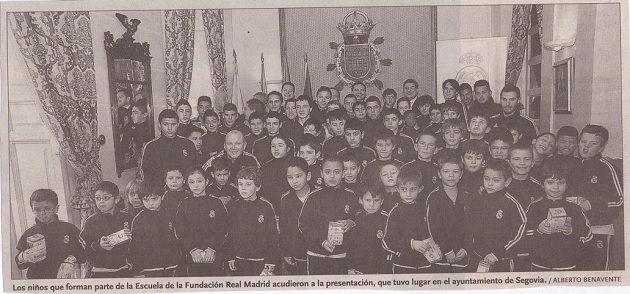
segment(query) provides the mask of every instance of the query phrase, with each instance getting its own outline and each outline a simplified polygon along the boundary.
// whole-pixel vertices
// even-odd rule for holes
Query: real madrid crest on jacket
[[[604,159],[599,154],[590,159],[583,160],[579,169],[575,171],[578,187],[576,190],[578,196],[583,197],[590,202],[591,209],[585,213],[593,227],[609,225],[614,221],[620,212],[623,206],[623,193],[621,185],[622,181],[621,174],[608,160]]]
[[[174,269],[180,261],[180,255],[179,244],[174,232],[174,214],[170,211],[161,208],[155,211],[147,209],[141,210],[133,220],[131,227],[133,237],[129,245],[129,255],[127,260],[132,266],[131,271],[133,275],[140,274],[150,275],[153,272],[165,271]]]
[[[493,271],[510,271],[509,261],[514,255],[513,248],[522,238],[524,233],[526,218],[525,213],[518,201],[503,189],[494,193],[488,193],[484,191],[471,205],[470,213],[466,214],[465,228],[466,236],[466,250],[473,260],[475,255],[482,259],[491,252],[499,261]]]
[[[46,251],[46,258],[36,263],[20,263],[17,255],[15,259],[19,270],[27,269],[26,277],[29,279],[52,279],[57,278],[57,274],[60,266],[68,256],[73,255],[76,259],[77,263],[83,263],[85,260],[84,250],[79,241],[79,230],[72,224],[60,221],[56,215],[51,223],[43,223],[36,219],[36,224],[24,232],[17,244],[17,250],[21,253],[29,248],[27,239],[38,234],[42,235],[45,241]]]
[[[227,242],[228,260],[236,260],[237,275],[259,275],[265,266],[273,265],[274,268],[278,269],[279,259],[279,252],[278,248],[279,240],[279,236],[278,225],[276,221],[276,214],[271,203],[259,196],[252,200],[245,200],[241,198],[232,201],[228,207],[230,222]],[[261,267],[255,269],[250,267]]]
[[[92,273],[100,272],[113,273],[128,269],[128,265],[126,259],[128,252],[129,243],[124,243],[116,246],[112,249],[108,251],[104,249],[100,246],[100,241],[101,237],[106,236],[121,230],[131,227],[132,219],[132,215],[115,209],[113,213],[102,213],[100,211],[87,218],[80,234],[80,240],[85,249],[87,258],[92,261],[93,266]]]
[[[411,169],[418,172],[422,173],[422,184],[424,187],[423,191],[427,194],[431,191],[436,188],[439,182],[438,175],[438,167],[436,163],[431,161],[425,161],[418,159],[416,159],[404,165],[401,168],[401,170],[407,169]]]
[[[321,256],[345,255],[347,251],[347,243],[335,247],[333,252],[326,251],[322,246],[322,241],[327,240],[329,225],[330,222],[351,219],[356,214],[359,205],[357,196],[350,189],[339,187],[323,187],[310,193],[302,209],[299,219],[299,228],[307,242],[308,254],[315,254]]]
[[[166,168],[175,167],[181,170],[186,170],[197,164],[197,153],[194,144],[189,140],[185,138],[177,136],[170,138],[163,135],[153,140],[148,142],[144,147],[140,164],[140,172],[144,179],[153,179],[161,181],[163,176],[166,172]]]
[[[223,248],[226,238],[228,223],[228,218],[227,211],[221,200],[213,196],[202,196],[196,197],[191,195],[182,201],[177,209],[177,212],[174,224],[176,235],[179,240],[186,262],[189,267],[189,276],[205,276],[206,274],[202,273],[191,273],[197,269],[190,270],[191,266],[195,267],[190,252],[195,249],[205,250],[209,247],[215,251],[215,260],[220,261],[224,256]],[[212,275],[217,274],[210,271],[207,274]],[[215,262],[217,265],[221,262]]]
[[[382,246],[382,240],[388,215],[386,211],[382,210],[369,214],[364,210],[360,210],[353,220],[357,225],[348,232],[348,268],[364,274],[380,274],[391,273],[391,268],[387,260],[387,253]]]

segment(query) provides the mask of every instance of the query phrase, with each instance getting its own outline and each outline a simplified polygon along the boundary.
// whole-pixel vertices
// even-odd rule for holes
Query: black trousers
[[[293,260],[295,264],[293,265],[288,264],[283,258],[282,269],[282,274],[285,275],[307,275],[307,263],[306,259],[299,259],[293,258]]]
[[[408,274],[429,273],[433,273],[433,270],[435,270],[434,266],[432,265],[425,268],[414,268],[404,267],[399,265],[393,264],[392,267],[393,274]]]
[[[231,275],[236,276],[260,276],[263,270],[265,265],[264,261],[255,261],[249,260],[235,259],[235,270],[231,271]]]
[[[584,244],[580,260],[578,266],[579,270],[592,271],[598,271],[609,270],[609,260],[611,247],[614,237],[613,235],[597,234],[593,234],[592,240]]]
[[[187,264],[186,269],[187,270],[186,275],[189,277],[204,277],[223,276],[225,275],[223,271],[222,264],[220,261],[218,262],[215,261],[215,263],[191,263]]]
[[[128,269],[124,269],[114,272],[90,272],[88,276],[88,278],[126,278],[131,277],[130,273]]]
[[[347,262],[345,258],[330,258],[307,255],[307,275],[347,275],[348,268],[347,267]]]

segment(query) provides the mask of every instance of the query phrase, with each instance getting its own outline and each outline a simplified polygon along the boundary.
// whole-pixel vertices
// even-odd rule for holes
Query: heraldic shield
[[[374,73],[374,69],[373,65],[375,61],[374,53],[370,44],[353,44],[351,45],[341,45],[339,54],[341,58],[341,64],[347,77],[356,81],[360,81],[365,79]]]

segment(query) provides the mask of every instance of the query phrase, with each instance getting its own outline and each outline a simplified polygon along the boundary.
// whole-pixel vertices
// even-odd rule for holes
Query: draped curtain
[[[167,10],[164,12],[165,32],[165,49],[166,71],[167,80],[166,87],[166,100],[168,108],[173,109],[177,102],[181,99],[187,100],[189,95],[193,67],[194,45],[195,10]]]
[[[94,59],[90,25],[90,17],[88,12],[28,12],[26,13],[12,13],[8,15],[10,26],[16,39],[35,89],[38,95],[37,103],[40,110],[40,116],[59,144],[60,148],[76,175],[76,189],[71,201],[71,207],[81,210],[82,221],[92,212],[95,206],[91,196],[93,188],[103,179],[99,157],[99,144],[97,140],[97,97],[95,79]]]
[[[517,84],[518,79],[522,68],[525,52],[527,48],[527,43],[528,31],[530,27],[530,15],[533,5],[513,5],[512,17],[511,34],[509,41],[506,65],[505,83]]]
[[[212,73],[211,80],[216,93],[220,91],[225,92],[227,91],[227,81],[226,60],[226,56],[224,38],[224,15],[223,10],[203,10],[202,15],[206,40],[207,49]]]

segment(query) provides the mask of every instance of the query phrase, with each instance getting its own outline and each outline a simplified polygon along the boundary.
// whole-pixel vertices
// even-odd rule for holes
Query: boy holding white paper
[[[85,261],[83,250],[79,241],[79,229],[72,224],[62,221],[57,217],[58,205],[58,196],[50,189],[40,189],[33,192],[30,199],[30,203],[36,219],[36,224],[25,231],[18,242],[17,247],[18,253],[15,259],[17,265],[20,270],[27,269],[27,279],[35,279],[74,278],[75,269],[74,265]]]
[[[475,272],[513,272],[513,259],[515,255],[514,249],[516,245],[522,238],[524,233],[526,220],[525,212],[519,203],[506,189],[512,180],[512,171],[509,164],[505,159],[493,158],[486,162],[484,173],[484,190],[471,204],[470,211],[466,216],[465,222],[466,242],[466,250],[470,255],[469,271]]]
[[[80,240],[85,250],[87,258],[91,260],[93,266],[88,276],[90,278],[118,278],[129,277],[129,267],[126,261],[131,233],[130,228],[132,221],[131,215],[117,209],[116,205],[120,200],[119,190],[115,183],[104,181],[97,185],[94,192],[94,198],[98,211],[94,214],[86,219],[82,230],[80,234]]]
[[[565,200],[567,188],[568,168],[563,164],[562,159],[553,157],[547,160],[542,168],[542,175],[544,179],[544,189],[547,197],[536,200],[530,204],[527,210],[527,219],[526,234],[529,239],[528,245],[530,254],[532,271],[563,271],[575,269],[579,258],[583,258],[579,254],[584,243],[592,239],[591,228],[587,219],[580,206]]]
[[[397,186],[401,201],[394,206],[389,213],[382,242],[383,248],[391,254],[393,263],[392,270],[394,274],[419,273],[430,273],[432,265],[431,261],[435,261],[432,248],[432,243],[426,220],[426,203],[416,201],[419,194],[423,191],[422,180],[423,175],[413,169],[408,169],[403,171],[398,175]]]
[[[463,173],[463,163],[460,157],[450,156],[438,158],[439,171],[438,169],[438,175],[442,183],[430,193],[426,201],[427,209],[427,224],[432,238],[438,246],[443,255],[441,260],[436,261],[437,266],[434,272],[462,272],[468,266],[468,254],[464,248],[464,217],[470,202],[470,196],[463,191],[463,188],[458,185]]]
[[[298,220],[298,226],[307,241],[307,274],[312,275],[338,275],[347,274],[347,264],[346,260],[347,244],[345,233],[356,224],[350,219],[355,216],[358,209],[358,199],[354,192],[342,186],[343,164],[342,160],[336,156],[329,156],[322,162],[322,174],[324,186],[311,192],[307,197]]]

